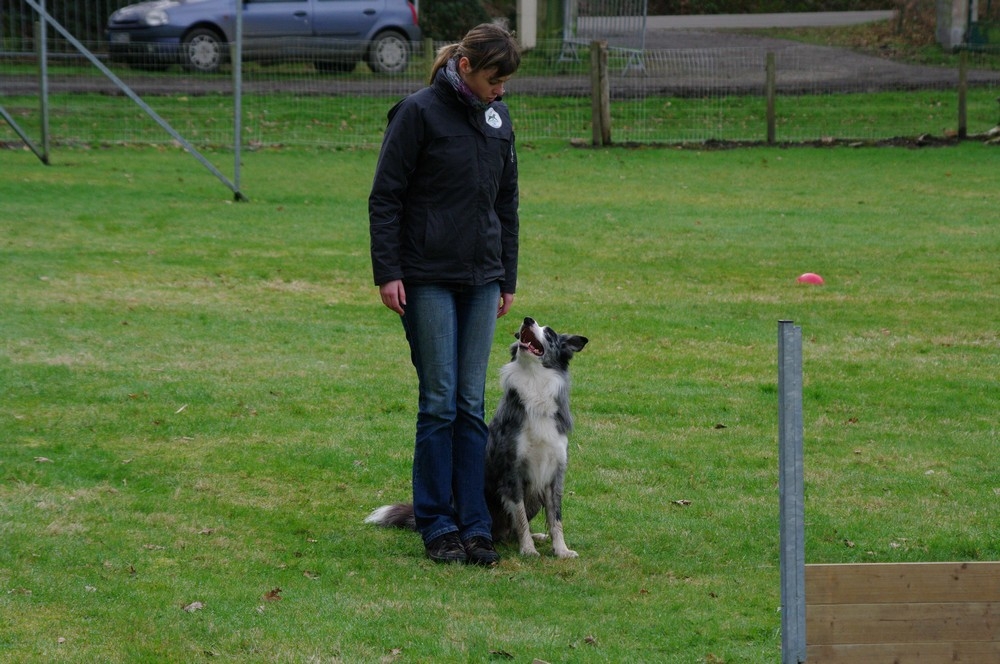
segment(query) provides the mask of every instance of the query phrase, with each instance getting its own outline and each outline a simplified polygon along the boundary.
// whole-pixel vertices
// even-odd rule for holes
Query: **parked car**
[[[146,69],[162,69],[172,64],[180,64],[195,72],[215,73],[229,58],[229,44],[236,42],[236,2],[242,1],[243,60],[277,60],[292,57],[311,60],[319,70],[349,71],[362,60],[376,73],[398,73],[407,69],[414,46],[421,38],[416,5],[409,0],[151,0],[122,7],[110,16],[107,25],[110,60]]]

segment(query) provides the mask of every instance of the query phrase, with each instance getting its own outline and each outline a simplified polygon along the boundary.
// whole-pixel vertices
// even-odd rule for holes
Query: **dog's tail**
[[[412,530],[416,529],[413,505],[409,503],[396,503],[398,504],[385,505],[375,509],[364,519],[365,523],[370,523],[382,527],[393,527]]]

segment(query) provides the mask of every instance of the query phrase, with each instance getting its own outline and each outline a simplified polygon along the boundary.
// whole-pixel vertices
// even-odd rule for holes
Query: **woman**
[[[419,384],[413,475],[414,516],[428,556],[435,561],[493,565],[500,561],[491,541],[491,521],[484,497],[484,464],[487,433],[484,410],[486,372],[497,318],[510,311],[516,287],[518,251],[518,189],[515,144],[508,108],[501,101],[505,85],[520,65],[520,49],[510,33],[497,25],[485,24],[472,29],[461,42],[440,49],[428,85],[391,108],[369,200],[371,250],[374,278],[385,306],[400,314]]]

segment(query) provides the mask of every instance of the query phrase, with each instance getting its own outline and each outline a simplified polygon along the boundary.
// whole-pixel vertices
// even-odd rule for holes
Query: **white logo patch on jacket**
[[[502,119],[495,109],[489,107],[485,112],[485,121],[491,128],[498,129],[503,125]]]

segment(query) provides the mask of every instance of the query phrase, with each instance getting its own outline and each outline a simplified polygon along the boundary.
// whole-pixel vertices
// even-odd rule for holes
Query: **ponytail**
[[[430,82],[432,84],[438,71],[445,66],[448,60],[452,59],[458,51],[460,44],[456,43],[441,47],[438,51],[430,73]]]

